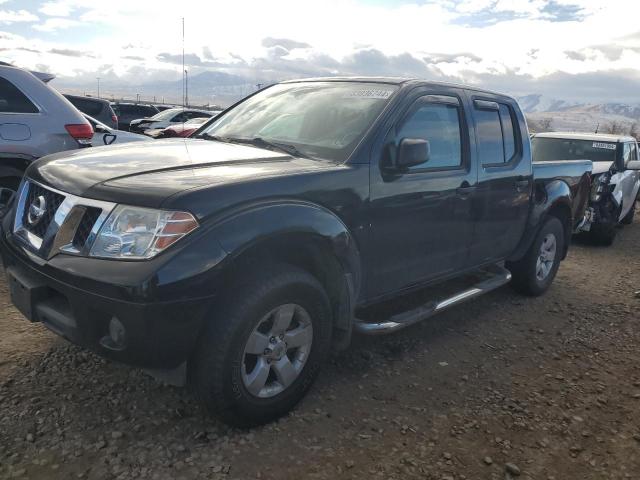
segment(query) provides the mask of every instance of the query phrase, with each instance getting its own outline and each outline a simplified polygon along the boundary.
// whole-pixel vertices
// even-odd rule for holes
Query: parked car
[[[347,348],[353,331],[369,334],[391,333],[509,282],[524,295],[540,295],[549,288],[568,249],[571,230],[582,220],[589,192],[590,161],[532,163],[526,121],[514,98],[474,88],[414,80],[332,78],[281,83],[259,91],[222,113],[189,141],[168,139],[112,147],[106,156],[103,149],[52,156],[29,167],[16,204],[1,224],[0,247],[13,303],[29,319],[43,323],[58,334],[114,360],[154,369],[173,369],[185,373],[204,405],[229,423],[246,426],[267,422],[289,411],[306,393],[331,349]],[[388,302],[429,285],[447,286],[422,303]],[[380,305],[404,307],[400,312]]]
[[[186,122],[164,128],[163,129],[147,130],[144,134],[156,138],[186,137],[188,137],[205,123],[211,119],[207,117],[201,117],[197,118],[194,118]],[[214,117],[220,112],[212,112]]]
[[[638,166],[638,146],[636,140],[629,136],[567,132],[537,133],[532,139],[533,158],[536,163],[551,160],[565,160],[588,159],[593,161],[593,179],[590,201],[593,217],[587,227],[590,235],[599,243],[609,246],[613,243],[618,227],[623,224],[629,224],[633,222],[636,204],[640,190],[640,172]]]
[[[93,127],[94,133],[92,140],[92,146],[94,147],[133,142],[140,141],[148,141],[151,139],[147,136],[111,128],[86,114],[84,116],[91,125]]]
[[[131,121],[129,130],[133,132],[143,133],[147,130],[163,129],[170,126],[184,123],[195,118],[210,118],[219,112],[201,110],[177,108],[172,108],[163,111],[149,118],[142,118]]]
[[[118,118],[113,109],[109,101],[102,99],[84,96],[78,96],[66,94],[64,96],[79,110],[83,113],[93,118],[114,129],[118,129]]]
[[[119,102],[111,104],[118,118],[118,130],[129,130],[130,122],[133,120],[143,117],[150,117],[155,115],[160,111],[153,105],[134,103],[122,103]]]
[[[91,145],[93,130],[77,109],[59,93],[30,72],[13,66],[0,65],[0,189],[0,211],[3,209],[12,192],[16,191],[24,172],[29,164],[42,156],[60,151],[77,149]]]

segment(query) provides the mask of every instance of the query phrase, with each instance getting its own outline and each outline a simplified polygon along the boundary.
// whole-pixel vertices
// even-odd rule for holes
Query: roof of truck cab
[[[551,138],[564,139],[583,140],[592,141],[615,142],[619,142],[623,143],[637,140],[635,138],[627,135],[604,134],[577,132],[545,132],[543,133],[538,133],[534,134],[534,138]]]
[[[409,83],[430,85],[455,87],[494,95],[497,95],[513,99],[513,97],[507,94],[469,85],[455,83],[434,81],[412,77],[362,76],[338,76],[334,77],[319,77],[295,79],[283,81],[278,83],[320,82],[349,82],[378,83],[400,85]]]

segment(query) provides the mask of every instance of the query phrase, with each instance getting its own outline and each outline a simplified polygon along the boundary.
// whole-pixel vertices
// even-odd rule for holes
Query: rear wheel
[[[266,273],[255,277],[246,284],[235,289],[237,294],[214,313],[215,317],[208,323],[189,366],[191,382],[198,396],[207,409],[227,423],[244,428],[265,423],[284,415],[300,401],[313,382],[331,346],[331,309],[327,296],[319,282],[308,273],[291,266],[281,265],[263,269]]]
[[[556,275],[565,248],[565,230],[559,219],[555,217],[548,217],[529,249],[523,258],[515,262],[510,262],[506,265],[513,275],[512,285],[517,291],[526,295],[535,296],[541,295],[548,289]]]

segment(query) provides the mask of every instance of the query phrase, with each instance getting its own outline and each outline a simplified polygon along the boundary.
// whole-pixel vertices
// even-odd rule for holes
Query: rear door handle
[[[528,187],[530,182],[529,181],[528,179],[520,179],[515,181],[515,186],[517,190],[521,190],[526,188]]]
[[[477,190],[477,186],[472,186],[465,182],[458,188],[456,190],[457,195],[464,198],[468,197],[471,194]]]

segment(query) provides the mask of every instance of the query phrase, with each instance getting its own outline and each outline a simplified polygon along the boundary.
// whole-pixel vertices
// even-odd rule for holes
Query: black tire
[[[261,268],[262,274],[256,275],[244,284],[234,287],[235,294],[223,305],[216,307],[199,340],[197,349],[189,363],[189,380],[199,399],[211,413],[230,425],[244,428],[263,424],[285,415],[303,398],[315,379],[331,348],[332,322],[330,302],[322,286],[311,274],[292,266],[276,265]],[[257,327],[269,313],[281,305],[295,304],[302,307],[310,318],[313,330],[310,352],[297,378],[286,388],[276,395],[268,398],[261,398],[249,392],[243,381],[243,370],[247,341]]]
[[[544,293],[549,287],[556,276],[565,247],[565,229],[559,219],[555,217],[548,217],[524,257],[516,262],[508,262],[506,266],[512,272],[512,285],[514,289],[520,293],[530,296],[538,296]],[[542,279],[538,277],[537,273],[538,261],[541,251],[541,247],[548,235],[552,235],[555,239],[555,256],[548,272]]]
[[[0,217],[4,216],[10,201],[15,193],[17,192],[21,179],[16,177],[1,177],[0,180],[0,199]]]
[[[592,225],[589,235],[593,242],[598,245],[605,246],[611,246],[614,242],[615,238],[617,234],[617,229],[615,224],[610,223],[608,224],[598,224]]]
[[[636,207],[636,201],[634,201],[632,206],[628,213],[625,216],[621,221],[621,223],[625,225],[629,225],[632,224],[634,219]]]

